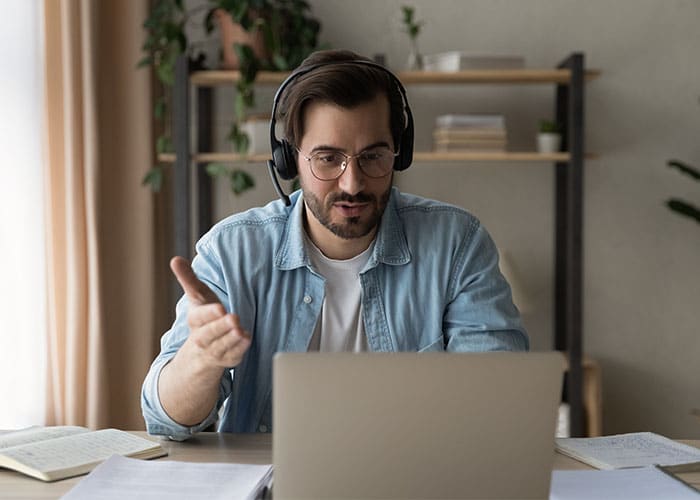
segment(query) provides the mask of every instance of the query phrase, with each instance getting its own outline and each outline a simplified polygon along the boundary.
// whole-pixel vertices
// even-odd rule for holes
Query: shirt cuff
[[[209,414],[201,423],[191,426],[185,426],[172,419],[163,408],[160,401],[158,391],[158,380],[163,369],[170,359],[165,359],[160,363],[152,367],[143,388],[142,397],[142,408],[146,425],[146,430],[150,435],[159,436],[164,436],[172,440],[179,441],[185,440],[203,430],[216,421],[218,413],[218,404],[214,406]]]

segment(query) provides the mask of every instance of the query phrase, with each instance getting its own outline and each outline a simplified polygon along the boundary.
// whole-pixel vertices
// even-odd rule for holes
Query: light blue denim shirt
[[[278,201],[228,217],[214,226],[197,244],[193,268],[198,277],[216,293],[227,310],[239,314],[242,326],[252,334],[251,346],[240,365],[222,374],[217,405],[203,422],[193,427],[180,426],[166,414],[159,401],[157,383],[161,369],[175,354],[190,333],[186,322],[188,299],[183,296],[176,306],[176,319],[172,327],[161,339],[161,351],[151,366],[142,388],[142,410],[149,433],[182,440],[215,422],[221,405],[219,432],[271,432],[272,358],[276,351],[306,351],[318,320],[324,298],[324,278],[314,271],[305,248],[300,192],[294,192],[290,208]],[[461,208],[403,193],[394,188],[382,218],[372,253],[360,276],[362,291],[362,316],[370,351],[463,351],[528,350],[528,338],[512,300],[509,286],[499,271],[497,251],[491,238],[477,219]]]

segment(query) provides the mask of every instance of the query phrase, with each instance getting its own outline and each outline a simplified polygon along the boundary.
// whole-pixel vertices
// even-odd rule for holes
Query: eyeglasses
[[[355,158],[361,171],[368,177],[373,178],[385,177],[392,171],[395,157],[400,153],[392,151],[389,147],[380,146],[365,150],[355,155],[347,155],[339,151],[329,150],[320,150],[307,157],[298,149],[299,154],[308,161],[313,175],[318,179],[324,181],[329,181],[337,179],[343,174],[351,159]]]

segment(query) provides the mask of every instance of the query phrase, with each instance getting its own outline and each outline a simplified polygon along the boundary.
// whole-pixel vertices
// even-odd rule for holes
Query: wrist
[[[212,363],[202,351],[202,349],[193,342],[188,339],[174,357],[173,362],[179,365],[177,369],[183,373],[188,372],[193,379],[203,382],[215,381],[217,384],[223,372],[224,368],[218,365]]]

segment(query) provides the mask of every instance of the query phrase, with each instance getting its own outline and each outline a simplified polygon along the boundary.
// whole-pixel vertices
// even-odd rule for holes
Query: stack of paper
[[[646,499],[663,500],[700,498],[700,493],[692,487],[684,483],[676,474],[700,469],[700,449],[680,443],[652,432],[641,432],[590,438],[559,438],[555,439],[557,451],[601,470],[554,471],[552,477],[551,500],[573,500],[594,498],[639,500]]]
[[[550,500],[589,500],[594,499],[617,500],[696,500],[700,498],[700,494],[691,487],[675,479],[654,467],[644,467],[642,468],[615,470],[558,470],[553,472],[550,493]]]
[[[259,465],[224,463],[201,463],[170,461],[160,461],[146,462],[117,456],[113,456],[95,469],[63,497],[64,500],[121,500],[125,499],[146,500],[189,500],[193,498],[254,500],[264,496],[264,490],[270,486],[272,471],[272,465]]]
[[[477,151],[494,152],[500,152],[505,151],[507,143],[505,116],[496,114],[451,114],[438,116],[436,120],[436,127],[433,133],[435,151],[444,152],[473,152]]]

